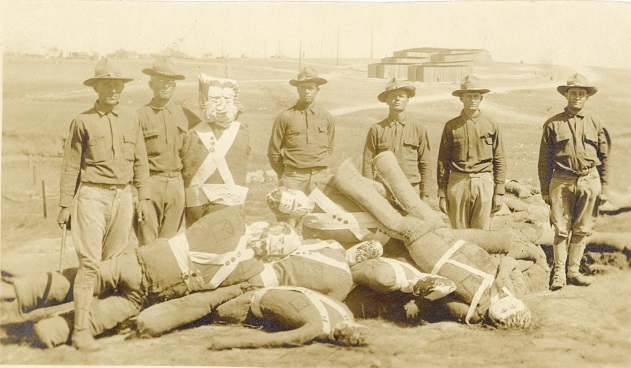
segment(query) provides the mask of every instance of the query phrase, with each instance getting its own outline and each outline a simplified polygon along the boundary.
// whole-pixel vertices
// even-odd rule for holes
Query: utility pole
[[[370,57],[372,60],[373,56],[373,30],[371,26],[371,35],[370,52]]]
[[[336,66],[339,66],[339,55],[340,37],[340,30],[338,25],[337,36],[337,53]]]
[[[299,73],[301,69],[302,53],[302,40],[300,40],[299,47],[299,56],[298,73]]]
[[[266,40],[264,40],[264,58],[267,58],[266,47]]]

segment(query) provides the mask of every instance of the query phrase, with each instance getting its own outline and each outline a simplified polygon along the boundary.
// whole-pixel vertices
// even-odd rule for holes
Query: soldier
[[[376,180],[374,176],[373,161],[374,157],[381,152],[388,150],[394,153],[398,163],[415,190],[426,203],[429,197],[429,187],[427,183],[431,176],[430,157],[430,150],[427,132],[423,124],[416,119],[409,119],[405,110],[410,97],[414,97],[416,88],[412,85],[393,78],[387,84],[385,89],[378,97],[379,101],[384,102],[389,106],[389,113],[388,117],[370,128],[364,148],[362,173],[365,177]]]
[[[176,85],[176,81],[185,79],[184,75],[179,74],[177,68],[169,58],[161,57],[155,61],[152,68],[143,69],[143,73],[150,76],[149,86],[153,93],[153,98],[149,103],[138,110],[146,146],[150,173],[148,184],[151,198],[152,210],[145,214],[144,221],[139,222],[138,229],[139,245],[145,245],[157,238],[171,238],[180,230],[183,224],[185,202],[184,187],[181,174],[182,164],[180,156],[184,138],[189,126],[196,125],[200,120],[194,113],[178,104],[171,102]]]
[[[271,167],[276,173],[280,181],[279,185],[291,189],[297,189],[308,195],[315,187],[321,187],[323,182],[330,176],[329,168],[333,146],[335,131],[335,123],[329,112],[315,105],[315,100],[321,85],[326,84],[328,80],[318,77],[316,71],[309,67],[305,67],[298,75],[297,79],[290,80],[289,84],[297,88],[299,99],[295,105],[281,112],[274,123],[268,147],[268,156]]]
[[[99,96],[93,107],[78,115],[71,123],[69,137],[66,142],[61,172],[60,195],[60,211],[57,221],[61,226],[67,226],[71,222],[73,242],[79,259],[79,266],[74,285],[75,316],[72,343],[77,349],[94,350],[99,349],[89,329],[89,310],[100,267],[100,262],[121,255],[127,249],[132,228],[133,206],[131,183],[136,186],[138,193],[137,215],[142,221],[150,206],[147,182],[149,174],[146,150],[137,113],[119,107],[118,101],[125,84],[133,79],[124,77],[117,66],[108,59],[102,59],[96,64],[95,77],[84,80],[84,85],[92,87]]]
[[[474,228],[488,230],[491,226],[491,215],[501,209],[503,196],[505,191],[506,162],[501,135],[498,124],[479,110],[483,95],[491,91],[480,87],[478,79],[473,76],[468,76],[462,81],[460,90],[453,91],[452,95],[459,97],[464,106],[459,116],[446,123],[442,135],[438,156],[437,173],[439,204],[440,210],[449,216],[453,229]]]
[[[608,180],[607,169],[607,160],[610,143],[610,139],[602,121],[584,110],[588,98],[597,92],[597,88],[592,86],[585,77],[579,74],[573,74],[568,80],[566,85],[557,86],[557,91],[567,99],[567,106],[564,111],[548,119],[544,124],[539,156],[538,169],[542,197],[550,207],[550,217],[555,229],[555,237],[553,246],[554,256],[554,273],[550,289],[554,291],[560,289],[568,283],[580,286],[588,286],[592,281],[579,273],[579,267],[586,244],[586,237],[590,234],[597,214],[598,200],[606,201]],[[566,277],[566,259],[568,264]],[[568,240],[569,242],[569,260],[568,257]]]
[[[187,228],[206,214],[227,207],[233,207],[231,211],[224,211],[243,220],[243,207],[248,191],[246,186],[247,164],[251,151],[249,140],[249,130],[247,125],[236,121],[239,113],[238,86],[236,80],[213,78],[202,73],[199,78],[200,106],[203,120],[190,130],[185,137],[182,152],[182,175],[184,180],[186,205],[185,216]]]

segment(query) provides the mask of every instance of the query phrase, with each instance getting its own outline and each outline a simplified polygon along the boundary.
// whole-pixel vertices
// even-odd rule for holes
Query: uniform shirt
[[[98,184],[129,184],[133,181],[138,190],[139,199],[149,199],[149,192],[146,182],[149,174],[146,150],[138,115],[133,111],[121,109],[117,104],[109,114],[97,101],[94,107],[78,115],[71,123],[69,139],[66,141],[61,173],[60,194],[60,207],[69,207],[79,182]]]
[[[430,148],[426,129],[419,121],[403,118],[398,121],[389,117],[384,120],[371,126],[368,133],[364,149],[362,175],[374,180],[373,160],[376,155],[385,151],[393,152],[401,168],[410,182],[414,184],[421,182],[420,192],[422,196],[429,196],[427,183],[431,176],[430,155]]]
[[[506,177],[506,161],[503,147],[503,143],[498,124],[483,114],[478,110],[471,118],[462,111],[460,115],[446,123],[442,135],[439,151],[437,169],[438,193],[440,197],[446,197],[449,175],[452,170],[462,173],[478,173],[489,172],[493,173],[494,183],[494,195],[501,195],[505,193],[504,185]]]
[[[179,172],[182,168],[180,153],[183,145],[183,141],[189,125],[198,123],[200,120],[194,113],[180,105],[168,104],[163,107],[156,107],[152,101],[138,110],[139,117],[144,137],[147,153],[150,172],[163,173]]]
[[[239,129],[232,145],[226,154],[225,158],[236,185],[245,186],[247,175],[247,163],[250,155],[251,149],[249,141],[249,129],[246,124],[240,123]],[[185,188],[189,188],[192,180],[209,153],[208,149],[203,144],[195,130],[191,129],[185,136],[182,152],[182,161],[183,165],[182,174]],[[204,182],[207,184],[225,184],[218,170],[217,170]],[[216,138],[219,140],[224,129],[216,125],[211,123],[211,127]],[[199,124],[207,124],[203,122]]]
[[[333,148],[335,129],[334,120],[329,112],[314,105],[303,110],[296,105],[285,110],[276,118],[273,127],[268,149],[268,156],[271,166],[280,176],[285,164],[297,168],[328,167]]]
[[[548,195],[553,171],[557,170],[584,176],[589,170],[600,166],[600,179],[603,186],[608,184],[607,158],[609,150],[609,142],[607,133],[601,120],[582,111],[575,115],[571,114],[566,107],[565,111],[550,118],[544,124],[539,156],[538,171],[542,195]]]

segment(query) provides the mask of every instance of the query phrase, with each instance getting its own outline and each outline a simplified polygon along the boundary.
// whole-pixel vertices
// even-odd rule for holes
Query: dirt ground
[[[5,324],[0,331],[0,365],[102,365],[320,367],[479,367],[627,367],[631,366],[631,269],[608,268],[606,273],[595,276],[594,284],[584,288],[569,286],[557,292],[542,291],[528,295],[523,299],[532,311],[533,326],[525,331],[511,331],[446,322],[415,326],[403,326],[381,319],[361,320],[369,329],[368,346],[356,348],[346,348],[317,342],[298,348],[215,351],[207,350],[209,336],[236,335],[248,336],[253,330],[240,326],[204,325],[176,331],[154,339],[128,340],[123,333],[100,338],[103,350],[92,353],[78,352],[68,345],[45,350],[33,343],[30,323]],[[57,269],[59,260],[60,231],[55,223],[59,168],[59,141],[66,131],[71,118],[92,103],[94,94],[81,86],[82,77],[93,73],[93,62],[83,61],[5,60],[3,101],[1,267],[4,272],[23,273]],[[508,177],[536,185],[536,163],[541,127],[545,119],[563,108],[563,98],[554,90],[574,71],[562,67],[498,64],[491,67],[481,67],[476,70],[497,93],[488,95],[481,106],[502,123],[509,165]],[[388,111],[375,99],[387,81],[366,79],[364,71],[356,67],[368,62],[353,60],[340,67],[325,61],[312,61],[330,79],[317,98],[321,105],[336,113],[338,119],[335,164],[348,157],[358,160],[369,125],[382,119]],[[277,112],[292,103],[295,93],[286,81],[295,76],[296,62],[281,60],[236,60],[229,63],[231,76],[241,82],[241,94],[246,110],[242,118],[251,127],[253,156],[248,170],[268,169],[265,153],[272,121]],[[626,120],[631,94],[621,86],[629,86],[631,74],[624,70],[599,69],[586,71],[599,79],[599,94],[589,101],[595,113],[607,120],[614,140],[612,159],[612,189],[620,193],[631,191],[631,129]],[[457,84],[442,83],[426,85],[417,83],[418,93],[408,109],[423,118],[428,129],[435,163],[442,124],[459,112],[459,104],[450,94]],[[274,219],[264,201],[264,194],[274,186],[271,182],[252,186],[246,207],[249,221]],[[178,85],[176,95],[182,104],[194,106],[196,93],[194,77],[201,62],[190,60],[183,63],[183,72],[192,79]],[[631,213],[601,217],[596,228],[601,231],[630,232]],[[123,93],[125,105],[141,106],[149,96],[145,80],[130,83]],[[42,198],[38,194],[40,178],[48,183],[48,218],[42,218]],[[41,161],[36,182],[24,166],[29,154]],[[204,62],[202,68],[219,76],[227,65],[216,62]],[[76,265],[74,249],[69,238],[63,266]],[[151,61],[129,61],[124,64],[135,75]]]

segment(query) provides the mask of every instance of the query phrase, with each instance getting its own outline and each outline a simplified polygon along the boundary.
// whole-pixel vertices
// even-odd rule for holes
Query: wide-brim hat
[[[125,83],[133,80],[133,78],[124,77],[119,66],[114,62],[107,58],[105,58],[98,61],[95,70],[95,77],[87,79],[82,83],[87,86],[93,86],[96,81],[101,80],[121,80]]]
[[[322,85],[327,83],[326,79],[318,77],[317,73],[312,67],[307,66],[298,74],[297,78],[289,81],[289,84],[296,87],[301,84],[308,83],[317,83],[318,85]]]
[[[591,96],[597,93],[597,88],[590,85],[589,81],[582,74],[576,73],[569,77],[566,85],[557,86],[557,90],[560,94],[565,95],[570,88],[582,88],[586,89],[588,96]]]
[[[452,95],[458,97],[464,93],[471,92],[483,94],[489,93],[490,91],[489,89],[483,88],[482,89],[481,84],[478,78],[474,76],[466,76],[461,82],[461,87],[457,90],[452,92]]]
[[[386,102],[386,99],[389,93],[398,90],[405,90],[410,98],[415,96],[416,88],[411,83],[402,81],[396,78],[392,78],[386,85],[385,90],[378,95],[378,100],[381,102]]]
[[[142,73],[152,76],[155,75],[159,75],[174,79],[175,80],[184,80],[186,76],[179,74],[177,66],[172,62],[170,58],[166,57],[161,57],[154,61],[153,68],[147,68],[142,70]]]

